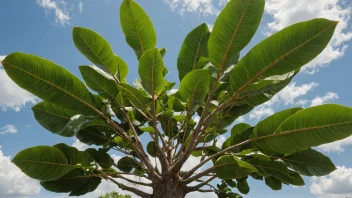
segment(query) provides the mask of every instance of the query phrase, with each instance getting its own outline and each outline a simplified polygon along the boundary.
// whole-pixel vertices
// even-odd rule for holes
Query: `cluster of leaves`
[[[231,0],[219,15],[211,33],[205,23],[191,31],[183,42],[177,61],[180,85],[177,91],[171,91],[175,83],[166,80],[167,69],[163,62],[166,48],[156,48],[156,34],[149,18],[140,6],[131,0],[123,0],[120,11],[121,26],[127,42],[134,51],[139,62],[138,73],[141,79],[134,81],[134,87],[127,83],[128,66],[121,57],[115,55],[107,41],[97,33],[89,29],[78,27],[73,27],[73,40],[76,48],[96,66],[79,66],[85,84],[61,66],[37,56],[21,53],[9,54],[2,63],[6,72],[14,82],[44,100],[32,108],[36,120],[46,129],[58,135],[69,137],[76,136],[81,142],[99,147],[81,151],[63,144],[52,146],[39,146],[23,150],[14,157],[13,162],[27,175],[40,181],[45,189],[56,192],[68,192],[72,195],[82,195],[96,189],[102,178],[111,180],[119,187],[143,197],[151,197],[146,193],[118,182],[113,178],[120,178],[136,184],[157,188],[161,182],[175,181],[180,183],[182,194],[194,191],[214,192],[220,197],[241,197],[231,189],[236,188],[241,194],[247,194],[249,190],[247,179],[251,177],[262,181],[273,190],[280,190],[283,184],[303,186],[304,182],[301,175],[318,176],[329,174],[336,168],[329,158],[310,148],[348,137],[352,132],[352,108],[330,104],[305,109],[293,108],[279,112],[253,126],[241,123],[232,127],[230,136],[220,148],[216,146],[217,136],[224,134],[237,118],[250,112],[254,107],[267,101],[286,86],[299,71],[301,67],[313,59],[326,47],[334,32],[337,22],[324,19],[315,19],[290,26],[262,41],[239,60],[241,50],[248,44],[258,28],[264,9],[265,0]],[[181,171],[182,166],[191,155],[201,158],[201,162],[189,171]],[[108,153],[112,148],[126,155],[115,164]],[[132,174],[148,179],[152,183],[144,183],[125,178],[123,174]],[[209,161],[214,166],[199,173],[195,172]],[[152,165],[150,157],[159,158],[161,168],[157,168]],[[140,140],[142,133],[152,140],[144,146]],[[222,181],[215,187],[210,182],[217,178]],[[186,186],[195,181],[200,182],[195,186]],[[200,117],[197,124],[193,119],[196,115]],[[201,179],[206,176],[211,176],[206,180]],[[201,189],[210,185],[210,189]]]

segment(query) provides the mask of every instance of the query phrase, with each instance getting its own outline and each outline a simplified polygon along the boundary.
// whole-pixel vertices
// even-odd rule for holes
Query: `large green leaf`
[[[303,175],[312,176],[323,176],[328,174],[336,170],[336,168],[332,161],[326,156],[319,152],[315,150],[311,149],[306,149],[308,150],[300,151],[298,152],[285,157],[279,158],[280,159],[284,161],[288,166],[299,173]]]
[[[95,91],[100,95],[106,99],[115,100],[118,94],[118,89],[116,83],[116,82],[113,77],[97,67],[85,66],[79,66],[79,69],[84,80],[89,88]]]
[[[84,115],[96,115],[94,108],[95,103],[91,95],[86,87],[77,77],[73,75],[64,68],[50,61],[33,55],[16,52],[7,56],[2,63],[5,70],[8,75],[16,84],[42,99],[46,101],[62,107],[68,109],[75,111]]]
[[[120,22],[124,33],[126,37],[126,41],[135,52],[138,59],[149,49],[155,48],[156,44],[156,34],[152,23],[148,16],[145,12],[137,3],[132,0],[124,0],[120,8]]]
[[[85,119],[82,115],[78,115],[76,112],[65,109],[47,102],[41,102],[32,107],[32,109],[35,118],[38,122],[40,124],[46,129],[56,134],[67,137],[71,137],[75,135],[75,130],[83,123]]]
[[[224,179],[230,179],[239,178],[247,176],[252,173],[257,172],[256,168],[245,162],[240,160],[235,156],[230,155],[226,155],[217,159],[217,160],[214,165],[216,174],[219,178]]]
[[[264,80],[261,80],[248,86],[239,97],[242,98],[246,98],[241,101],[238,101],[237,104],[242,104],[242,103],[251,105],[252,106],[256,106],[268,101],[276,94],[288,85],[298,72],[299,71],[293,71],[283,75],[273,76]]]
[[[256,168],[259,172],[265,176],[271,176],[276,178],[280,180],[285,183],[299,186],[303,186],[304,182],[300,175],[294,172],[289,170],[283,163],[271,160],[269,157],[263,155],[257,154],[256,154],[249,160],[247,162]]]
[[[101,36],[97,33],[89,29],[80,27],[74,27],[73,30],[72,35],[74,43],[78,50],[88,59],[94,64],[100,68],[104,70],[109,72],[114,75],[117,73],[118,67],[118,61],[113,52],[111,47],[107,41]]]
[[[236,92],[241,91],[252,83],[265,79],[271,76],[282,75],[296,70],[310,61],[320,54],[329,42],[334,32],[337,22],[324,19],[314,19],[309,21],[298,23],[288,27],[269,37],[257,45],[247,53],[230,73],[230,85],[232,92]]]
[[[150,101],[147,97],[144,91],[137,89],[129,85],[129,84],[122,83],[118,85],[118,88],[131,103],[134,107],[143,111],[147,108]]]
[[[124,60],[118,56],[116,55],[114,56],[116,57],[118,64],[118,69],[116,74],[115,75],[120,82],[125,83],[126,83],[126,79],[128,72],[128,67]]]
[[[82,142],[89,145],[93,144],[98,145],[103,145],[113,141],[110,139],[112,134],[113,134],[113,130],[103,121],[99,119],[94,120],[90,121],[82,125],[80,129],[76,135],[77,138]]]
[[[206,69],[202,69],[198,70],[195,70],[188,73],[182,80],[180,84],[179,91],[178,91],[182,98],[188,101],[188,108],[192,110],[194,110],[200,105],[204,102],[205,97],[209,91],[209,85],[211,78],[209,71]]]
[[[122,158],[118,161],[117,166],[117,168],[124,172],[129,172],[134,168],[139,167],[136,164],[135,160],[133,158],[126,156]]]
[[[268,176],[269,177],[265,177],[265,184],[271,188],[273,190],[281,190],[282,186],[282,182],[274,177]]]
[[[252,127],[245,129],[243,128],[244,130],[240,132],[234,134],[225,141],[222,146],[222,149],[225,149],[229,147],[237,144],[248,140],[253,131],[253,127]],[[243,145],[239,147],[232,149],[232,152],[237,152],[235,153],[248,149],[253,148],[253,146],[249,143],[244,145]]]
[[[30,177],[43,181],[48,181],[57,179],[63,176],[70,171],[76,168],[76,166],[68,164],[68,160],[64,154],[58,149],[53,147],[47,146],[35,146],[37,147],[28,148],[20,152],[16,155],[12,161],[15,165],[21,169],[23,173],[24,173]]]
[[[218,17],[214,25],[212,32],[210,36],[208,45],[209,55],[210,60],[214,66],[218,68],[222,71],[229,66],[235,62],[238,54],[249,42],[255,33],[258,27],[262,17],[264,10],[265,0],[231,0],[225,7]]]
[[[62,177],[56,180],[52,181],[44,181],[40,183],[45,189],[53,192],[62,193],[67,193],[79,188],[84,185],[91,176],[89,175],[85,175],[83,171],[79,169],[74,169]]]
[[[162,91],[164,84],[165,80],[163,75],[164,65],[162,57],[158,49],[154,48],[149,50],[144,53],[140,59],[138,68],[138,72],[142,82],[142,84],[144,88],[149,94],[153,95],[158,94]]]
[[[242,133],[244,131],[252,127],[250,126],[252,125],[245,123],[241,123],[234,125],[231,129],[231,136]]]
[[[208,51],[207,47],[208,41],[210,34],[207,24],[203,23],[190,32],[186,37],[183,43],[177,59],[177,65],[179,73],[179,77],[180,81],[182,80],[185,75],[191,71],[198,69],[202,69],[206,64],[206,63],[210,61],[206,58],[207,61],[202,61],[202,64],[197,64],[199,61],[201,57],[208,57]]]
[[[105,151],[101,149],[97,150],[93,148],[89,148],[84,151],[89,154],[102,168],[106,169],[111,167],[114,162],[110,155],[105,152]]]
[[[279,118],[274,120],[272,117],[267,118],[274,123],[272,128],[263,126],[259,129],[255,130],[251,137],[255,142],[257,146],[263,149],[268,149],[278,153],[290,154],[316,146],[323,144],[328,143],[346,138],[352,134],[352,108],[331,104],[327,104],[308,108],[297,112],[290,116],[285,120]],[[274,130],[273,129],[277,126],[280,121],[283,123]],[[270,122],[267,122],[266,126],[271,126]],[[280,117],[274,114],[273,117]]]
[[[90,165],[94,160],[89,154],[83,151],[79,151],[77,148],[68,146],[65,144],[62,143],[52,146],[60,150],[66,157],[68,161],[68,164],[73,165],[82,165],[80,166],[86,167]]]
[[[80,196],[93,191],[98,187],[101,182],[102,179],[99,177],[94,176],[90,176],[84,185],[79,188],[76,189],[72,191],[69,195],[70,196]]]

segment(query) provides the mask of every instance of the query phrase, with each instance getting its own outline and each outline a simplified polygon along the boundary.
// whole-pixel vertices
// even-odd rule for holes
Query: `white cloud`
[[[274,96],[273,98],[265,103],[257,107],[253,110],[250,112],[249,117],[251,120],[254,119],[259,120],[264,117],[270,116],[270,115],[274,114],[274,109],[273,107],[279,104],[289,105],[298,104],[302,105],[304,103],[305,105],[308,101],[301,99],[297,101],[296,100],[300,97],[305,95],[315,87],[318,86],[318,83],[313,82],[305,84],[300,85],[296,85],[296,82],[292,82],[294,83],[291,83]]]
[[[53,24],[58,25],[64,27],[70,24],[70,20],[72,19],[70,15],[74,11],[75,7],[81,15],[83,11],[83,2],[81,1],[72,1],[69,6],[66,1],[58,0],[36,0],[36,3],[40,6],[45,10],[46,15],[47,17],[48,13],[53,13],[55,17]]]
[[[347,168],[343,166],[337,166],[337,170],[336,170],[327,176],[319,177],[314,177],[310,180],[312,181],[310,188],[310,192],[314,194],[320,198],[332,198],[351,197],[352,195],[352,170],[351,168]]]
[[[76,148],[81,151],[83,151],[89,147],[88,145],[83,143],[78,140],[80,139],[75,139],[74,143],[71,145],[71,146]]]
[[[263,117],[269,116],[273,114],[274,114],[274,110],[272,108],[264,107],[266,106],[261,106],[256,108],[249,114],[249,118],[252,120],[253,119],[259,120]]]
[[[344,150],[344,148],[342,147],[352,145],[352,136],[349,137],[338,141],[337,141],[330,143],[318,146],[318,149],[325,152],[331,152],[342,153]]]
[[[311,90],[315,87],[318,86],[318,83],[312,82],[307,84],[299,85],[301,86],[296,86],[296,82],[293,82],[286,87],[277,94],[277,97],[284,102],[285,105],[290,105],[294,104],[296,98],[305,95]]]
[[[315,106],[324,104],[324,103],[338,99],[339,99],[339,97],[336,93],[332,92],[329,92],[327,93],[323,96],[322,97],[318,96],[311,101],[311,106]]]
[[[1,92],[0,99],[0,109],[3,111],[7,111],[7,109],[12,109],[16,111],[18,111],[27,104],[33,104],[37,102],[38,100],[35,96],[25,90],[21,88],[10,79],[6,73],[2,68],[0,63],[0,94]],[[0,61],[2,61],[5,57],[6,56],[0,56]]]
[[[186,12],[196,13],[200,15],[206,16],[213,15],[217,15],[220,11],[220,6],[222,6],[222,0],[221,2],[217,4],[216,1],[210,0],[163,0],[165,3],[169,5],[172,10],[173,11],[177,11],[182,15]]]
[[[54,0],[36,0],[36,3],[40,6],[45,9],[46,13],[53,11],[55,14],[55,19],[54,23],[57,24],[58,24],[64,27],[64,26],[69,24],[70,18],[69,14],[66,7],[66,4],[61,2],[62,3],[58,3]]]
[[[82,14],[83,12],[83,3],[81,0],[78,5],[79,9],[79,13]]]
[[[345,53],[347,46],[346,42],[352,39],[352,31],[349,27],[349,21],[351,14],[351,6],[347,5],[347,1],[332,0],[297,0],[293,1],[289,0],[267,0],[265,10],[273,19],[267,23],[268,30],[265,34],[269,35],[297,22],[309,20],[315,18],[326,18],[331,20],[340,21],[336,28],[335,34],[327,47],[322,53],[311,62],[301,69],[306,73],[313,74],[319,70],[319,68],[326,66],[334,60],[341,58]]]
[[[1,150],[1,145],[0,148],[0,197],[21,197],[31,195],[35,195],[40,193],[40,187],[39,182],[26,176],[23,172],[12,163],[10,157],[4,155]]]
[[[0,128],[0,135],[6,134],[9,133],[17,133],[17,129],[16,126],[8,124],[7,123],[4,127]]]

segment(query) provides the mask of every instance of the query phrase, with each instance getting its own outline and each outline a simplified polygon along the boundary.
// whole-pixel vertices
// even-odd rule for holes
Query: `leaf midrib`
[[[228,54],[231,48],[233,42],[237,34],[238,30],[242,23],[244,17],[247,12],[248,8],[251,3],[252,0],[249,0],[247,5],[237,25],[235,30],[234,31],[231,39],[229,45],[228,45],[223,58],[220,65],[219,70],[221,72],[225,63],[226,59],[227,61]]]
[[[247,141],[248,143],[254,141],[256,141],[272,137],[274,137],[286,135],[294,133],[302,132],[310,130],[321,129],[328,127],[343,125],[348,124],[352,124],[352,121],[348,121],[350,122],[344,122],[332,124],[330,124],[319,126],[304,128],[292,130],[275,133],[264,136],[260,136],[255,138],[250,139]]]

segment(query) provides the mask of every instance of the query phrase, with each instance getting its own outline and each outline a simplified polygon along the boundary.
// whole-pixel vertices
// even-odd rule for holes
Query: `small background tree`
[[[109,192],[111,193],[107,193],[104,195],[99,196],[99,198],[133,198],[129,195],[122,195],[117,192]]]
[[[325,19],[315,19],[290,26],[262,41],[239,60],[241,50],[248,44],[259,26],[264,10],[265,0],[231,0],[219,15],[211,33],[206,24],[201,24],[189,33],[183,43],[177,61],[180,83],[177,91],[171,91],[175,83],[165,80],[168,71],[162,61],[167,49],[156,47],[156,35],[151,21],[141,7],[131,0],[123,0],[120,11],[121,26],[127,42],[134,51],[139,62],[138,71],[141,80],[136,80],[133,87],[126,82],[128,67],[121,57],[115,55],[107,41],[94,31],[80,27],[73,27],[73,41],[80,52],[96,66],[79,66],[85,84],[61,66],[42,58],[30,54],[14,53],[7,56],[2,64],[9,77],[20,86],[43,100],[32,108],[36,120],[46,129],[58,135],[69,137],[76,136],[81,142],[95,146],[84,151],[62,144],[51,146],[37,146],[23,150],[13,158],[13,162],[28,176],[40,180],[43,187],[50,191],[79,196],[95,190],[103,179],[112,181],[118,187],[142,197],[169,198],[183,197],[188,193],[196,191],[216,193],[220,197],[242,197],[238,193],[247,194],[250,189],[246,180],[250,177],[261,181],[274,190],[281,190],[282,184],[304,186],[303,176],[321,176],[333,172],[336,168],[329,158],[311,148],[348,137],[352,132],[352,108],[330,104],[307,108],[292,108],[277,113],[253,126],[243,123],[232,126],[237,118],[248,113],[256,106],[269,100],[289,83],[302,67],[317,56],[328,45],[338,22]],[[186,171],[181,170],[190,155],[200,158],[200,163]],[[109,150],[115,150],[126,155],[115,164],[109,154]],[[232,135],[220,147],[216,146],[217,136],[228,132]],[[151,189],[149,194],[138,187],[125,185],[120,180]],[[194,119],[195,115],[201,117],[197,123]],[[153,164],[153,157],[157,158],[159,163]],[[141,141],[142,135],[150,141]],[[136,175],[144,180],[135,180]],[[198,170],[208,164],[202,172]],[[213,141],[212,145],[206,144]]]

